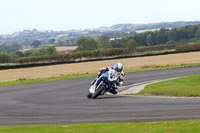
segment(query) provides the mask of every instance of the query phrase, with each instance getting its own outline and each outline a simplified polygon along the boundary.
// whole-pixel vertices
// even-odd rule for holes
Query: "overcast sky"
[[[98,28],[104,26],[110,26],[115,24],[124,23],[150,23],[161,22],[184,21],[193,21],[200,20],[200,0],[0,0],[0,34],[9,34],[17,31],[21,31],[27,29],[31,30],[35,28],[39,30],[68,30],[75,29]]]

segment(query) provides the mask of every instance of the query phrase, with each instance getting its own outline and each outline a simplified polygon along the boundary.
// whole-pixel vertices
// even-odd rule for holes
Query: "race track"
[[[132,96],[113,96],[107,95],[94,100],[86,98],[88,91],[89,84],[93,78],[84,78],[82,79],[76,79],[50,82],[8,87],[0,87],[0,126],[23,125],[65,125],[79,123],[87,123],[130,122],[151,122],[160,121],[183,120],[200,120],[200,98],[178,98],[154,97]],[[186,76],[191,75],[200,74],[200,67],[192,67],[190,68],[186,68],[167,70],[134,73],[126,74],[124,86],[130,86],[133,84],[148,81]]]

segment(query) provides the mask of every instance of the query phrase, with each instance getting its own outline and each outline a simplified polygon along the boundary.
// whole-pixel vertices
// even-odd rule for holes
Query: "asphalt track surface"
[[[140,122],[170,121],[179,120],[200,120],[200,98],[178,98],[156,97],[132,96],[114,96],[108,95],[102,96],[94,100],[90,99],[87,99],[86,94],[87,96],[90,81],[94,78],[85,78],[81,79],[76,79],[41,83],[8,87],[0,87],[0,126],[27,125],[66,125],[78,123],[97,123]],[[124,86],[128,86],[130,87],[132,84],[161,79],[165,79],[200,74],[200,67],[190,67],[192,68],[187,68],[153,71],[126,74]],[[124,90],[129,87],[124,87]]]

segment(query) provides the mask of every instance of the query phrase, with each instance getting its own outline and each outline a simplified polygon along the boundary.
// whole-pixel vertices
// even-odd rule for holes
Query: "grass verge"
[[[2,82],[0,82],[0,87],[11,86],[15,85],[28,84],[36,83],[47,82],[52,81],[63,80],[74,79],[81,78],[90,77],[94,77],[98,75],[96,74],[85,74],[81,75],[72,75],[68,76],[54,77],[47,78],[31,79],[20,79],[16,81]]]
[[[0,87],[11,86],[15,85],[28,84],[44,82],[46,82],[60,80],[74,79],[81,78],[91,77],[95,77],[98,75],[96,74],[83,74],[81,75],[72,75],[68,76],[52,77],[48,78],[32,79],[20,79],[16,81],[2,82],[0,82]],[[141,72],[157,70],[171,69],[180,68],[191,67],[200,66],[200,64],[181,64],[183,65],[179,65],[169,66],[171,65],[163,66],[153,66],[155,65],[149,66],[144,66],[140,69],[132,70],[126,70],[125,73],[130,73]]]
[[[176,122],[166,122],[146,123],[123,123],[103,124],[81,124],[65,126],[33,126],[13,127],[1,127],[0,130],[1,133],[199,133],[200,131],[200,121],[178,121]]]
[[[173,65],[159,66],[160,65],[156,66],[158,65],[144,66],[139,69],[133,70],[126,70],[125,73],[129,73],[142,72],[149,71],[160,70],[171,69],[182,68],[191,67],[195,67],[200,66],[200,64],[183,64],[179,65]]]
[[[190,76],[176,79],[167,81],[163,81],[158,83],[156,83],[149,85],[146,86],[145,89],[138,93],[140,95],[159,95],[171,96],[186,97],[200,97],[200,75],[193,75],[195,76]]]

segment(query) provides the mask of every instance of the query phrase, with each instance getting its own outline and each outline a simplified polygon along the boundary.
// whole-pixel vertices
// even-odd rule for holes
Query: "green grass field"
[[[0,133],[199,133],[200,131],[200,121],[178,121],[176,122],[166,122],[146,123],[123,123],[103,124],[83,124],[64,126],[33,126],[13,127],[1,127],[0,129]]]
[[[161,82],[152,84],[145,87],[146,88],[139,93],[137,94],[142,95],[147,94],[154,95],[163,95],[168,96],[185,97],[200,97],[200,75],[195,75],[193,76],[185,77],[172,80],[166,81]]]
[[[68,76],[52,77],[48,78],[34,79],[22,79],[15,81],[4,82],[0,82],[0,87],[9,86],[25,84],[30,84],[35,83],[46,82],[60,80],[74,79],[78,78],[95,77],[98,75],[96,74],[85,74],[81,75],[72,75]],[[172,69],[178,68],[191,67],[200,66],[200,64],[191,64],[187,65],[183,64],[182,65],[174,66],[145,66],[141,69],[133,70],[128,70],[124,72],[126,73],[130,73],[141,72],[157,70]]]

